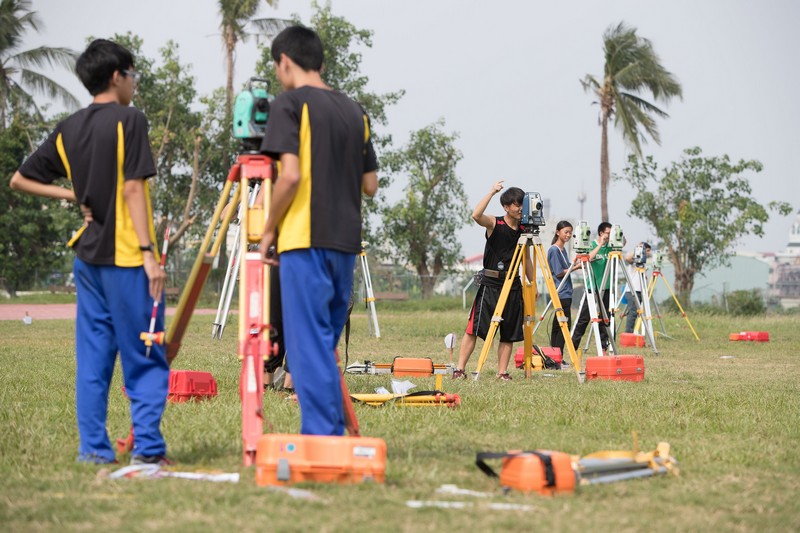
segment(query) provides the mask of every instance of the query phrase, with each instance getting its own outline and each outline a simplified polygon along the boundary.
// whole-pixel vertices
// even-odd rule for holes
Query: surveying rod
[[[153,343],[162,344],[164,332],[155,333],[155,326],[159,303],[159,299],[155,298],[153,304],[149,328],[148,332],[142,332],[139,339],[144,341],[146,348],[145,356],[149,359],[151,348]],[[162,251],[160,261],[160,267],[162,271],[165,270],[166,259],[169,243],[170,227],[167,223],[164,239],[162,246]]]

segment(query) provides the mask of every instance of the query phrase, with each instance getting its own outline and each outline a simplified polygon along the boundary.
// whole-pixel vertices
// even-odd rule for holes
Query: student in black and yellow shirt
[[[93,97],[93,103],[61,122],[39,148],[23,164],[11,179],[11,188],[36,195],[80,202],[87,222],[70,242],[75,251],[74,274],[77,292],[76,347],[76,401],[79,436],[79,462],[115,463],[115,454],[106,431],[108,394],[117,352],[120,353],[126,391],[130,399],[134,434],[133,463],[166,463],[166,445],[159,429],[168,391],[169,368],[163,347],[153,346],[147,358],[139,333],[148,329],[154,299],[161,299],[165,276],[155,255],[154,244],[155,238],[147,179],[157,174],[147,134],[148,124],[142,112],[129,106],[139,77],[130,51],[113,42],[99,39],[92,42],[77,60],[76,70],[81,81]],[[71,190],[52,183],[63,176],[71,181]],[[161,304],[156,327],[163,330],[163,308]]]
[[[287,355],[301,412],[301,434],[342,435],[345,429],[341,385],[334,352],[346,321],[356,255],[361,251],[361,192],[373,197],[377,189],[377,163],[370,136],[369,122],[363,108],[345,95],[326,86],[320,75],[323,61],[322,43],[314,31],[294,25],[280,33],[272,43],[271,52],[277,76],[285,91],[273,101],[261,151],[281,162],[281,172],[275,184],[260,250],[267,264],[277,264],[280,257],[284,334]]]

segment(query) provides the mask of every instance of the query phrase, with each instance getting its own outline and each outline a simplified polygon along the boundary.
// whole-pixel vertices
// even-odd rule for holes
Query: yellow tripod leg
[[[673,298],[681,313],[683,317],[686,321],[690,328],[697,341],[700,340],[687,315],[680,303],[677,297],[666,280],[663,275],[660,276]]]
[[[487,357],[497,330],[502,319],[502,313],[505,307],[514,279],[518,271],[524,247],[524,243],[520,242],[517,246],[501,291],[500,296],[492,317],[490,326],[488,331],[481,351],[476,370],[473,374],[475,379],[477,380]]]
[[[534,252],[541,267],[547,289],[552,301],[555,314],[555,318],[558,322],[569,354],[571,363],[576,373],[579,383],[583,383],[583,378],[581,374],[581,361],[574,347],[567,323],[567,319],[563,309],[553,277],[546,259],[546,255],[541,244],[537,243],[534,247]]]

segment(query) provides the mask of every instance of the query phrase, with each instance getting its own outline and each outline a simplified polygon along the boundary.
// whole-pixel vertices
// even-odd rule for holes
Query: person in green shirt
[[[592,249],[589,253],[592,274],[595,288],[599,290],[608,259],[608,255],[612,250],[609,241],[612,225],[604,220],[598,227],[598,238],[592,242]],[[583,336],[591,320],[588,303],[584,298],[572,338],[573,345],[578,347]],[[600,338],[603,351],[608,348],[609,340],[606,328],[600,327]],[[601,296],[603,304],[607,310],[609,306],[609,290],[603,290]],[[601,316],[599,309],[597,314]]]

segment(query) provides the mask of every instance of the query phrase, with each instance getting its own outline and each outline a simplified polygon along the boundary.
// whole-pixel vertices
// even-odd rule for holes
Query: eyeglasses
[[[122,70],[121,73],[132,78],[135,83],[138,83],[141,79],[142,75],[141,72],[125,69],[127,70]]]

